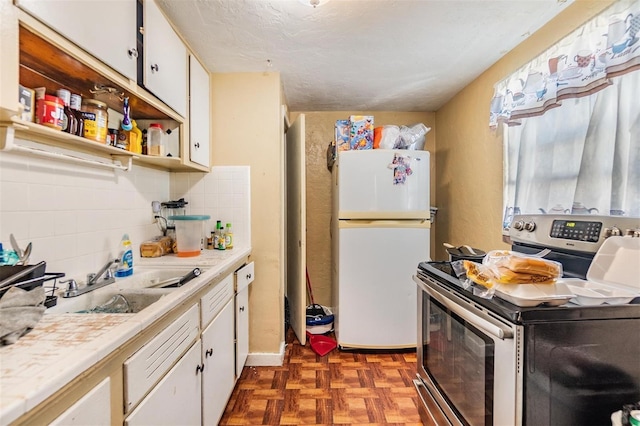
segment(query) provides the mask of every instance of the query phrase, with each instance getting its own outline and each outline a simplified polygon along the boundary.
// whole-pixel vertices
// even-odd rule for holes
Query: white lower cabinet
[[[202,415],[203,425],[214,425],[218,423],[224,412],[226,405],[235,385],[234,368],[235,361],[234,356],[234,313],[232,300],[230,298],[223,309],[202,334],[202,359],[204,367],[202,377]]]
[[[51,423],[52,426],[65,426],[69,425],[88,426],[109,426],[111,422],[110,378],[106,378]]]
[[[255,277],[254,270],[254,262],[252,262],[235,271],[236,283],[235,308],[236,336],[236,380],[239,378],[245,365],[249,350],[249,305],[248,294],[249,286],[253,281]]]
[[[125,420],[125,425],[134,426],[152,425],[157,426],[165,425],[186,426],[192,425],[196,426],[202,424],[201,411],[201,354],[202,346],[199,339],[171,370],[164,377]]]
[[[167,372],[199,336],[200,331],[199,322],[199,304],[195,304],[165,328],[124,362],[125,398],[125,411],[131,410]],[[172,407],[165,407],[169,411]]]
[[[234,288],[234,276],[230,273],[201,297],[199,304],[194,305],[141,348],[124,363],[125,387],[125,402],[128,409],[134,408],[125,420],[125,424],[130,426],[149,425],[218,425],[235,384],[235,365],[236,361],[233,294]],[[187,353],[181,356],[188,347]]]

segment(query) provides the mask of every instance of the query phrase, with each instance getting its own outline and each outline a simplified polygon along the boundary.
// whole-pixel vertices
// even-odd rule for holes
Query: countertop
[[[204,250],[199,257],[180,258],[175,255],[140,259],[134,266],[134,276],[136,267],[185,267],[198,266],[205,269],[201,276],[193,280],[193,285],[185,285],[136,314],[92,314],[70,313],[46,313],[34,329],[12,345],[0,347],[0,425],[8,424],[35,407],[72,380],[164,315],[175,306],[214,279],[239,260],[250,255],[250,247],[237,247],[227,251]]]

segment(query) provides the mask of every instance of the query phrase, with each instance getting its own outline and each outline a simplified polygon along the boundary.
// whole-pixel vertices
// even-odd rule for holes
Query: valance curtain
[[[513,214],[567,213],[580,214],[619,215],[640,217],[640,71],[612,79],[612,84],[605,89],[593,95],[563,102],[562,106],[549,111],[540,117],[524,118],[519,126],[504,126],[504,207],[503,228],[509,228]]]
[[[496,91],[491,106],[491,125],[504,124],[504,204],[503,229],[508,229],[514,214],[531,214],[535,213],[620,215],[640,217],[640,70],[640,0],[618,2],[509,77],[495,86]]]
[[[504,80],[495,85],[495,93],[490,105],[490,126],[495,127],[500,121],[512,125],[520,125],[520,119],[544,114],[548,110],[560,106],[564,100],[586,96],[603,89],[612,83],[610,78],[640,69],[640,0],[618,2],[582,26]]]

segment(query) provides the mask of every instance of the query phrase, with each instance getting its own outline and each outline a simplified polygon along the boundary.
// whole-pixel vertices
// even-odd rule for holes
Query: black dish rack
[[[22,265],[6,265],[0,266],[0,281],[5,283],[0,290],[0,298],[12,287],[17,287],[28,291],[42,285],[45,289],[46,296],[44,304],[47,308],[57,305],[57,296],[55,295],[57,288],[57,279],[66,276],[62,273],[46,272],[46,262],[43,261],[37,264],[21,266]],[[43,283],[53,281],[49,286]]]

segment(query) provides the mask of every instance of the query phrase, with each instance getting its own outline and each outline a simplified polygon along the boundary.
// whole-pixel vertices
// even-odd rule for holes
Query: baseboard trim
[[[247,357],[245,366],[281,366],[283,365],[285,350],[285,343],[281,341],[280,349],[279,353],[249,353]]]

